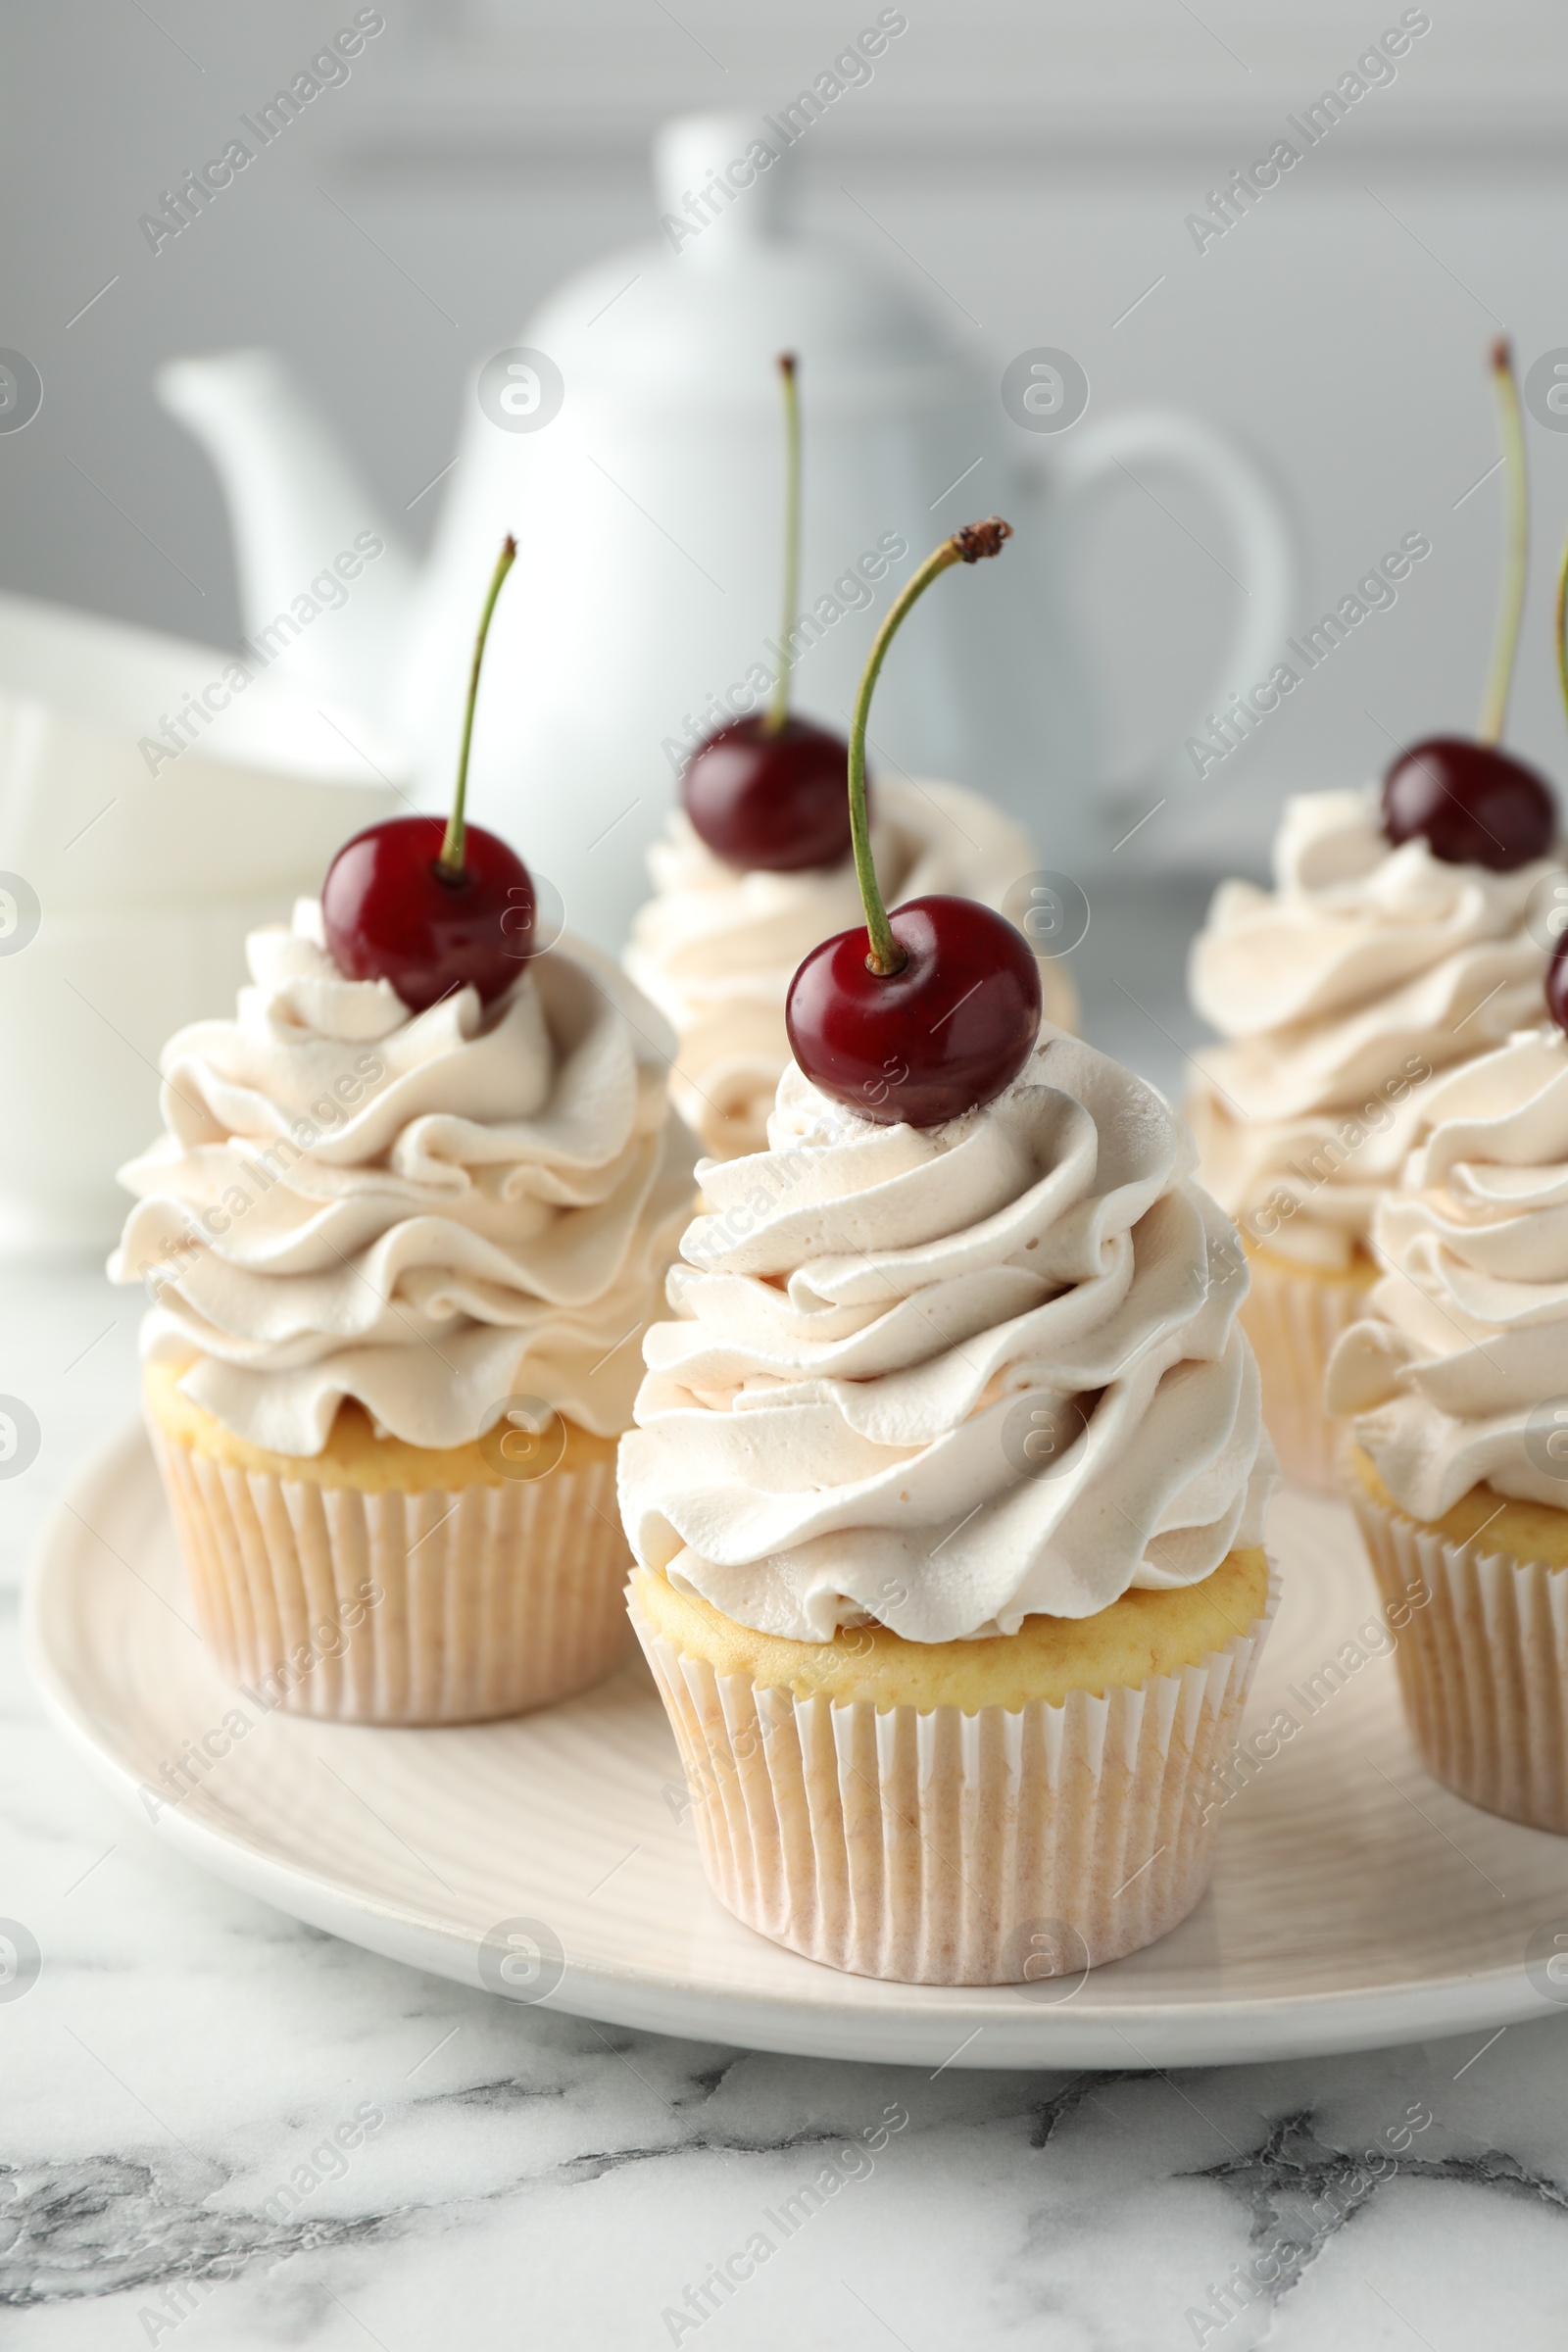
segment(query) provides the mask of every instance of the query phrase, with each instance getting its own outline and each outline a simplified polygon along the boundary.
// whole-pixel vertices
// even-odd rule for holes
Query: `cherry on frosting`
[[[995,1098],[1019,1072],[1038,1035],[1042,1000],[1038,966],[1028,944],[1003,917],[973,901],[934,894],[887,914],[872,865],[864,786],[864,739],[871,695],[889,645],[906,612],[931,582],[952,565],[997,555],[1011,527],[995,516],[955,533],[917,569],[892,607],[874,642],[858,692],[849,749],[848,779],[853,849],[866,923],[829,939],[808,956],[792,979],[785,1008],[791,1048],[803,1072],[825,1093],[877,1123],[940,1124]]]
[[[954,896],[930,894],[894,909],[887,922],[906,961],[892,974],[880,975],[867,962],[867,931],[857,928],[826,941],[808,956],[793,979],[787,1002],[787,1027],[795,1059],[819,1088],[877,1123],[939,1124],[994,1098],[1018,1074],[1038,1035],[1043,1004],[1039,966],[1032,950],[1010,923],[983,904]]]
[[[487,1004],[510,988],[534,949],[535,894],[526,866],[504,840],[477,825],[465,827],[462,869],[451,877],[441,858],[447,824],[441,817],[416,814],[383,821],[352,838],[334,857],[320,898],[326,945],[341,971],[356,980],[388,979],[408,1008],[417,1013],[464,985],[472,985]]]
[[[852,844],[847,786],[848,746],[838,733],[790,713],[793,631],[797,624],[801,516],[801,434],[796,357],[785,353],[778,358],[785,431],[783,611],[778,642],[780,669],[768,709],[727,724],[700,742],[685,763],[681,780],[682,802],[695,831],[715,856],[739,869],[793,871],[836,865],[849,856]]]
[[[847,743],[836,733],[790,713],[776,726],[768,715],[750,714],[703,740],[687,760],[681,779],[682,801],[695,830],[714,855],[737,868],[789,871],[837,865],[851,853],[851,827],[847,792]]]
[[[473,986],[485,1004],[505,993],[535,950],[536,897],[527,868],[506,841],[465,820],[467,768],[478,681],[489,625],[500,588],[515,557],[515,541],[507,537],[481,614],[470,676],[454,807],[450,819],[418,814],[386,820],[353,837],[335,856],[322,885],[321,906],[325,943],[340,970],[354,980],[387,979],[410,1009],[418,1013],[463,986]]]
[[[1546,855],[1555,839],[1558,821],[1551,788],[1536,770],[1499,750],[1480,742],[1452,737],[1437,737],[1408,748],[1390,767],[1383,785],[1384,828],[1395,845],[1423,835],[1435,857],[1446,862],[1478,864],[1495,871],[1510,871]]]
[[[1508,493],[1504,568],[1495,641],[1477,740],[1436,736],[1402,751],[1388,770],[1383,785],[1384,830],[1394,845],[1424,836],[1434,856],[1445,862],[1477,864],[1494,871],[1511,871],[1546,854],[1556,836],[1556,808],[1550,788],[1538,772],[1500,750],[1517,647],[1528,564],[1528,502],[1522,423],[1509,345],[1503,337],[1493,344],[1490,361],[1497,404]]]

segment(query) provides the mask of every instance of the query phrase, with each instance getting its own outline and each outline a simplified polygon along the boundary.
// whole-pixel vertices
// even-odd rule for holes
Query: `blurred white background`
[[[908,0],[909,29],[801,146],[805,224],[877,249],[1000,371],[1024,347],[1065,346],[1089,371],[1093,417],[1147,400],[1187,406],[1241,432],[1286,486],[1306,535],[1311,612],[1342,595],[1405,531],[1425,530],[1435,555],[1250,748],[1138,843],[1153,864],[1258,864],[1283,791],[1356,780],[1384,764],[1394,736],[1474,724],[1492,624],[1500,524],[1495,454],[1482,353],[1501,325],[1514,333],[1522,367],[1568,337],[1561,253],[1568,236],[1568,29],[1546,0],[1432,0],[1430,32],[1239,227],[1199,254],[1184,219],[1404,13],[1391,0],[1292,7],[1183,0]],[[417,543],[437,502],[417,495],[455,452],[466,367],[508,340],[564,273],[655,230],[646,154],[655,124],[680,108],[785,103],[876,10],[804,0],[788,9],[702,0],[386,0],[387,30],[199,223],[154,256],[136,221],[354,10],[287,0],[257,10],[200,0],[61,0],[8,11],[2,171],[12,236],[4,333],[43,373],[44,410],[26,432],[0,436],[0,584],[225,645],[239,634],[230,546],[218,484],[194,443],[156,406],[149,379],[168,355],[260,341],[285,351]],[[1084,591],[1113,774],[1136,779],[1205,681],[1235,592],[1215,523],[1196,500],[1126,486],[1102,520]],[[1512,741],[1560,779],[1568,764],[1550,647],[1550,573],[1568,517],[1568,437],[1529,425],[1538,535]]]

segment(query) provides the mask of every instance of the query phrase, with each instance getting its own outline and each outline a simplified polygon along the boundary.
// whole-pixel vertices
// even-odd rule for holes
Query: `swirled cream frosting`
[[[654,1324],[644,1343],[648,1371],[620,1455],[621,1511],[637,1558],[746,1626],[809,1642],[873,1619],[919,1642],[1007,1635],[1029,1614],[1093,1615],[1132,1587],[1181,1587],[1206,1578],[1234,1546],[1258,1543],[1273,1471],[1252,1352],[1235,1318],[1248,1279],[1233,1226],[1195,1180],[1191,1137],[1154,1089],[1076,1039],[1048,1027],[1020,1077],[991,1103],[936,1129],[869,1125],[821,1095],[793,1064],[782,1079],[764,1153],[699,1167],[708,1208],[688,1229],[667,1289],[674,1319]]]
[[[1221,884],[1190,956],[1192,1002],[1227,1042],[1200,1051],[1200,1072],[1187,1105],[1204,1179],[1250,1239],[1315,1268],[1341,1271],[1367,1246],[1378,1199],[1397,1179],[1421,1116],[1422,1091],[1434,1072],[1486,1051],[1540,1013],[1545,955],[1526,925],[1533,891],[1557,867],[1545,859],[1506,873],[1438,860],[1421,838],[1392,848],[1384,835],[1378,799],[1372,790],[1297,796],[1287,803],[1275,849],[1272,892],[1236,879]]]
[[[710,853],[678,807],[648,856],[657,895],[638,912],[623,961],[634,982],[668,1018],[680,1043],[670,1081],[673,1101],[710,1154],[725,1158],[762,1150],[778,1083],[791,1058],[783,1008],[794,971],[813,946],[864,920],[853,864],[792,872],[739,871]],[[1039,866],[1038,856],[1026,834],[989,801],[956,784],[878,778],[874,786],[872,847],[879,881],[888,906],[927,893],[963,894],[1000,908],[1011,886]],[[1076,1020],[1076,996],[1061,960],[1041,959],[1046,1017],[1069,1026]]]
[[[1384,1274],[1369,1295],[1369,1315],[1343,1335],[1328,1367],[1328,1409],[1354,1417],[1354,1432],[1398,1506],[1416,1519],[1437,1519],[1483,1480],[1503,1495],[1568,1507],[1568,1459],[1551,1406],[1568,1393],[1568,1037],[1544,1025],[1433,1083],[1423,1102],[1423,1129],[1398,1188],[1378,1204],[1373,1244]]]
[[[691,1141],[667,1107],[663,1025],[612,965],[578,945],[534,958],[506,996],[487,1006],[467,988],[414,1015],[388,984],[346,980],[323,947],[317,903],[300,902],[291,927],[254,932],[236,1018],[202,1021],[177,1032],[162,1054],[164,1137],[121,1174],[136,1200],[109,1270],[116,1281],[148,1283],[156,1300],[143,1328],[143,1354],[189,1362],[180,1387],[240,1438],[289,1455],[320,1452],[343,1397],[358,1398],[380,1430],[418,1446],[445,1447],[474,1441],[516,1396],[538,1396],[597,1435],[625,1427],[639,1374],[638,1348],[693,1200]]]

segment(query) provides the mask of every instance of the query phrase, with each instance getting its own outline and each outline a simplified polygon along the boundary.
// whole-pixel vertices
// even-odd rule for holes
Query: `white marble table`
[[[92,1268],[0,1268],[0,1393],[24,1396],[42,1424],[43,1448],[25,1475],[0,1483],[0,1910],[27,1926],[44,1957],[36,1983],[0,2006],[0,2300],[18,2352],[171,2342],[184,2352],[295,2344],[406,2352],[457,2344],[787,2348],[1029,2346],[1032,2352],[1140,2352],[1198,2343],[1298,2352],[1560,2346],[1568,2298],[1568,2018],[1347,2059],[1159,2075],[1036,2076],[833,2066],[662,2039],[511,2006],[342,1945],[203,1876],[113,1805],[43,1720],[20,1660],[17,1592],[46,1513],[89,1451],[133,1409],[136,1294],[115,1293]],[[1132,960],[1085,966],[1092,1030],[1172,1086],[1185,1033],[1156,937]],[[1112,985],[1113,970],[1173,1034],[1162,1047]],[[901,2122],[875,2156],[836,2154],[890,2115]],[[841,2184],[808,2212],[824,2162]],[[1408,2145],[1369,2165],[1391,2134]]]

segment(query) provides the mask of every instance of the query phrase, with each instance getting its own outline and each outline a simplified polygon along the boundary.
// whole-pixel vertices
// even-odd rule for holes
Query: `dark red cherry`
[[[357,980],[387,979],[410,1009],[417,1013],[463,986],[473,985],[483,1002],[493,1001],[514,982],[535,946],[535,894],[527,868],[504,840],[472,824],[464,826],[462,870],[453,877],[438,863],[448,824],[438,815],[412,815],[386,820],[355,836],[336,854],[322,887],[321,904],[326,946],[344,975]]]
[[[1513,870],[1547,854],[1556,838],[1557,818],[1552,790],[1538,772],[1497,749],[1473,740],[1437,737],[1410,747],[1391,765],[1382,787],[1385,833],[1395,845],[1422,835],[1436,858],[1450,864],[1473,863],[1497,871]]]
[[[909,901],[887,918],[906,960],[899,971],[883,977],[868,967],[869,933],[858,926],[829,939],[810,953],[794,975],[786,1004],[787,1029],[796,1061],[818,1088],[875,1123],[934,1126],[992,1100],[1019,1073],[1038,1036],[1042,1004],[1040,971],[1031,948],[1009,922],[982,904],[955,896],[933,895]]]
[[[320,901],[326,946],[342,973],[355,980],[388,980],[408,1008],[418,1013],[464,986],[472,986],[487,1004],[511,986],[535,949],[536,900],[529,872],[505,841],[466,822],[466,796],[475,706],[487,635],[498,596],[516,556],[515,540],[509,535],[502,546],[481,612],[471,664],[452,816],[413,815],[384,821],[355,836],[337,853],[327,872]]]
[[[688,759],[681,780],[682,799],[695,830],[714,855],[737,868],[790,871],[838,865],[851,854],[851,820],[846,788],[848,746],[837,734],[791,713],[773,733],[762,715],[753,713],[708,737]]]
[[[1040,972],[1030,947],[1006,920],[974,901],[940,894],[914,899],[887,914],[872,858],[864,775],[864,750],[870,701],[888,650],[906,613],[942,572],[996,556],[1012,533],[1007,522],[995,515],[956,531],[919,565],[896,598],[873,642],[858,689],[846,760],[851,848],[866,924],[830,938],[807,956],[793,976],[786,1003],[786,1027],[797,1063],[821,1090],[876,1123],[936,1126],[991,1100],[1018,1074],[1038,1034],[1042,1003]]]

